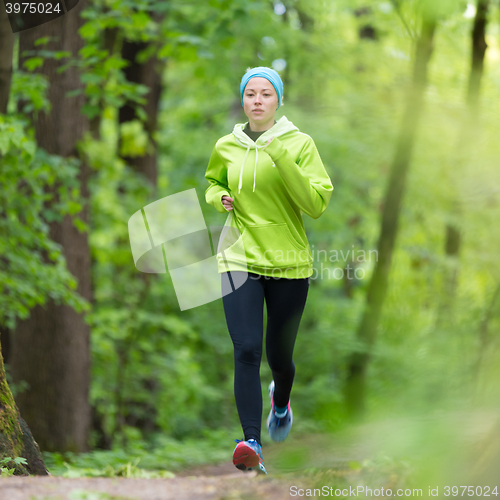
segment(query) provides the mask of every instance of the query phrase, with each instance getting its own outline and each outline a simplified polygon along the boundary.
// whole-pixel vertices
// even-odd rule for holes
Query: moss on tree
[[[6,466],[15,469],[14,475],[48,475],[40,450],[27,425],[20,415],[13,396],[6,379],[4,364],[0,345],[0,460],[9,457],[15,458],[20,457],[25,457],[28,463],[26,466],[11,461]]]

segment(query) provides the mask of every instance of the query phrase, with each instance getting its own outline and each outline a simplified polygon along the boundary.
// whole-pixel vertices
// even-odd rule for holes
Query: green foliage
[[[215,463],[221,463],[227,460],[228,449],[231,450],[231,444],[235,429],[231,428],[210,431],[206,430],[201,433],[200,438],[195,439],[191,438],[177,440],[165,435],[158,435],[148,442],[140,439],[138,435],[131,430],[131,438],[125,447],[117,446],[111,451],[97,450],[88,453],[76,454],[71,452],[59,453],[43,452],[44,461],[51,474],[63,477],[140,477],[145,478],[166,477],[174,477],[176,471],[208,462]]]
[[[26,121],[16,117],[0,115],[0,160],[2,167],[0,171],[0,250],[2,265],[0,269],[0,322],[12,328],[18,318],[26,318],[31,308],[38,304],[43,305],[49,296],[58,303],[67,304],[79,311],[88,310],[89,305],[76,292],[76,281],[68,271],[60,246],[49,238],[49,222],[62,220],[63,215],[76,215],[81,209],[77,176],[78,164],[75,160],[66,160],[37,149],[31,132],[26,129]]]
[[[133,120],[122,124],[121,129],[121,138],[122,138],[120,154],[121,156],[132,157],[144,156],[144,155],[153,153],[152,152],[147,134],[142,126],[141,122],[137,120]]]
[[[47,98],[46,93],[49,85],[47,79],[43,75],[37,74],[32,74],[21,71],[17,71],[13,73],[11,89],[11,97],[8,110],[12,112],[20,105],[22,114],[27,113],[35,112],[35,116],[40,111],[50,111],[51,105]]]
[[[9,476],[13,476],[16,471],[16,465],[27,465],[28,463],[26,459],[22,457],[17,457],[13,459],[10,457],[4,457],[0,462],[0,477]],[[15,466],[11,468],[9,465],[12,462],[14,462]]]

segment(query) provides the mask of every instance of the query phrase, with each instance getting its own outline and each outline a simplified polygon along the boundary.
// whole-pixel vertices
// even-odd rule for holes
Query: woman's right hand
[[[228,211],[233,209],[233,199],[230,197],[225,195],[223,196],[222,196],[221,200],[224,206]]]

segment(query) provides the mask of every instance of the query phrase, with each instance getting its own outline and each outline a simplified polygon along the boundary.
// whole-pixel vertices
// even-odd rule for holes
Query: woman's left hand
[[[266,142],[265,146],[267,146],[269,143],[270,145],[270,143],[274,138],[274,136],[272,137]]]

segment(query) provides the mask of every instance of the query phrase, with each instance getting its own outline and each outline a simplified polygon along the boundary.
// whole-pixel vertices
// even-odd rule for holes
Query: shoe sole
[[[246,470],[250,468],[258,467],[259,463],[259,457],[252,448],[245,445],[236,447],[233,456],[233,465],[240,470]]]

